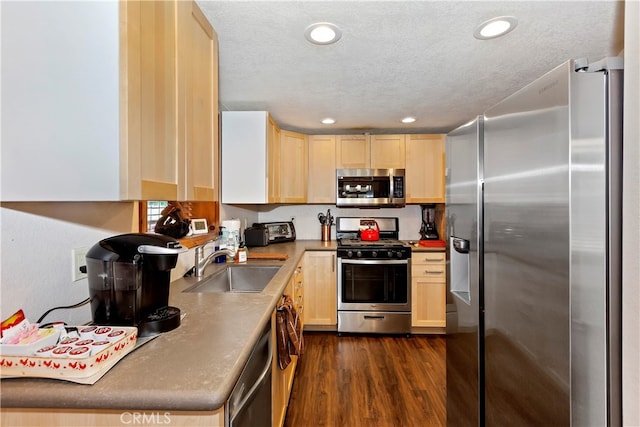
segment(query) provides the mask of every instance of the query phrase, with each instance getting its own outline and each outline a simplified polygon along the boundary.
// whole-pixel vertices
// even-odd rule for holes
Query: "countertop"
[[[82,385],[59,380],[21,378],[1,380],[0,406],[22,408],[117,409],[200,411],[213,411],[223,406],[240,374],[254,344],[257,340],[263,326],[270,321],[272,313],[297,264],[306,250],[335,250],[337,246],[334,241],[327,242],[298,240],[299,241],[249,249],[258,253],[287,253],[288,260],[281,263],[282,267],[261,293],[187,293],[181,292],[197,282],[196,278],[182,278],[171,283],[169,304],[179,308],[184,315],[180,327],[156,338],[127,355],[93,385]],[[205,278],[222,268],[225,264],[212,264],[205,270]],[[278,261],[250,261],[249,264],[274,264]]]

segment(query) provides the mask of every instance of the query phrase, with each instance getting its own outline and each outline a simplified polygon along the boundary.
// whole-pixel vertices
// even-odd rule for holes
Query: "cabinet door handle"
[[[429,274],[433,275],[438,274],[442,274],[445,272],[441,270],[439,271],[424,270],[425,274]]]
[[[425,258],[424,261],[427,262],[440,262],[443,260],[439,258]]]
[[[336,259],[336,255],[332,255],[332,273],[336,272],[335,271]]]

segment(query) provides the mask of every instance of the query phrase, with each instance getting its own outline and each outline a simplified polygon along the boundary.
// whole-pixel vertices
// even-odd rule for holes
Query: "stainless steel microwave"
[[[336,206],[341,207],[358,207],[362,208],[371,207],[405,207],[405,169],[337,169],[337,191]]]

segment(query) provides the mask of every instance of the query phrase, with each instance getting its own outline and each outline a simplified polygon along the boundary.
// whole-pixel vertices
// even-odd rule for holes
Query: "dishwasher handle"
[[[273,359],[273,353],[272,340],[270,335],[268,341],[268,359],[264,366],[263,370],[260,375],[250,389],[245,395],[238,405],[234,405],[234,410],[232,414],[229,414],[229,419],[231,420],[231,424],[233,425],[233,421],[237,415],[237,414],[241,413],[244,408],[250,401],[256,393],[258,388],[261,386],[265,378],[270,372]]]

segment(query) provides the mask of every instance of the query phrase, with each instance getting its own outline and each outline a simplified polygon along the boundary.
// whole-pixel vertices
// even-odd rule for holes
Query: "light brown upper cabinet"
[[[280,155],[281,139],[281,131],[278,125],[271,116],[268,117],[267,134],[267,167],[268,171],[267,178],[268,182],[267,186],[268,190],[268,203],[278,203],[281,199],[281,159]]]
[[[303,134],[286,130],[281,130],[280,139],[280,160],[281,164],[280,171],[280,189],[281,193],[280,202],[285,203],[305,203],[307,200],[307,173],[308,167],[307,140],[307,136]]]
[[[340,135],[336,137],[336,168],[340,169],[347,168],[381,169],[396,168],[405,168],[405,135]]]
[[[179,176],[185,176],[184,180],[179,180],[179,197],[184,200],[197,201],[218,201],[218,149],[219,145],[218,134],[218,42],[216,33],[195,2],[178,1],[178,8],[178,95],[178,137],[180,152],[186,158],[178,162]]]
[[[371,168],[370,142],[370,137],[367,135],[338,135],[336,138],[336,168],[340,169],[353,168]]]
[[[370,135],[371,153],[371,169],[400,169],[405,168],[405,135]]]
[[[406,203],[445,203],[445,134],[411,134],[406,136],[406,160],[405,173]]]
[[[211,71],[217,69],[215,32],[205,47],[186,16],[195,16],[200,12],[193,1],[131,1],[117,2],[9,2],[2,7],[3,120],[2,201],[82,201],[159,199],[166,200],[211,199],[217,170],[201,164],[186,152],[198,153],[215,167],[217,124],[214,116],[217,103],[217,79]],[[206,105],[202,110],[193,107],[202,101]]]
[[[308,138],[308,168],[307,203],[321,203],[336,204],[336,136],[330,135],[310,135]]]
[[[120,55],[122,59],[120,89],[123,95],[120,108],[124,116],[121,125],[121,152],[123,178],[121,192],[122,199],[161,200],[178,200],[180,170],[178,163],[181,156],[178,143],[176,49],[177,30],[176,26],[177,4],[172,2],[155,2],[133,1],[120,3],[127,26],[122,30]]]

